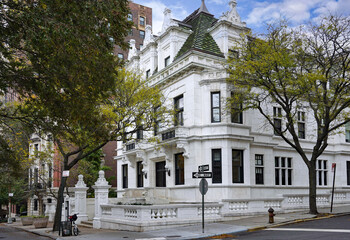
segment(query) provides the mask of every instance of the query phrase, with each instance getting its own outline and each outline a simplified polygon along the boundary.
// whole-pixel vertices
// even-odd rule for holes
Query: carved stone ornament
[[[163,13],[164,13],[164,18],[163,22],[162,29],[161,33],[164,33],[169,27],[174,26],[178,26],[178,25],[172,18],[171,14],[171,10],[167,8],[166,7]]]
[[[178,143],[177,142],[176,147],[177,149],[181,149],[183,150],[183,154],[184,158],[188,159],[190,154],[188,150],[189,146],[188,147],[188,143],[182,142]]]
[[[227,21],[229,22],[242,24],[241,19],[238,13],[236,8],[237,4],[237,1],[235,0],[230,0],[229,4],[230,6],[230,10],[225,13],[220,17],[219,21]]]
[[[152,26],[150,25],[146,25],[145,32],[145,36],[144,41],[143,43],[144,47],[148,45],[150,43],[155,41],[155,39],[153,35],[152,34]]]
[[[101,170],[99,172],[99,177],[95,183],[96,186],[108,186],[108,183],[105,178],[105,172]]]
[[[128,60],[131,60],[131,58],[137,55],[136,42],[134,39],[131,39],[130,42],[130,47],[131,47],[128,54]]]
[[[79,175],[78,177],[78,181],[76,185],[74,186],[78,188],[81,187],[86,187],[86,183],[85,185],[83,178],[83,175]]]

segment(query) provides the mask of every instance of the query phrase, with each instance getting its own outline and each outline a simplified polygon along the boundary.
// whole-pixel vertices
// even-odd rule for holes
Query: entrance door
[[[165,166],[166,162],[164,161],[160,162],[156,162],[156,187],[166,187],[166,175]]]

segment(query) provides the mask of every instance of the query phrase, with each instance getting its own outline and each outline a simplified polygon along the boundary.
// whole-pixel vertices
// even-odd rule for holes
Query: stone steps
[[[89,228],[93,228],[93,222],[91,221],[81,221],[81,223],[77,225],[80,227],[80,226],[83,227]]]

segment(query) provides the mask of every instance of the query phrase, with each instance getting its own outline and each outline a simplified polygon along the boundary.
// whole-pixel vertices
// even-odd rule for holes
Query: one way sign
[[[192,172],[192,178],[212,178],[212,172]]]

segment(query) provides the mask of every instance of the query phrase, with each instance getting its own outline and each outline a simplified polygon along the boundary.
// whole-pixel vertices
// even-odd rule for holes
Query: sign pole
[[[202,194],[202,233],[204,233],[204,194]]]
[[[332,166],[333,170],[334,168],[333,182],[332,191],[331,206],[330,212],[332,213],[333,209],[333,201],[334,193],[335,183],[336,167],[336,163],[333,163]]]

